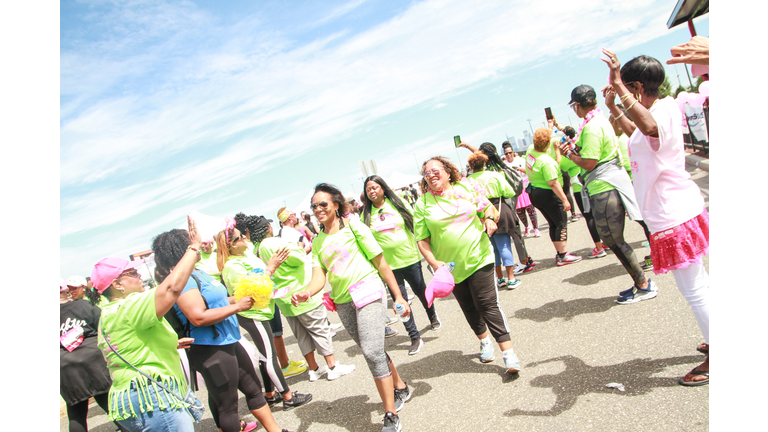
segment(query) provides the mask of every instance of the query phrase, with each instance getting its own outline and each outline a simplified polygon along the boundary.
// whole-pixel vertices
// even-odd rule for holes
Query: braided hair
[[[504,163],[498,153],[496,148],[493,144],[489,142],[485,142],[479,147],[479,151],[483,152],[488,158],[488,160],[486,163],[486,169],[497,172],[505,172],[511,176],[512,174],[512,169]]]
[[[268,228],[267,224],[260,224],[261,216],[247,216],[241,212],[236,214],[234,218],[236,224],[235,227],[244,235],[246,232],[252,243],[259,243],[266,235]],[[258,241],[255,239],[262,239]]]

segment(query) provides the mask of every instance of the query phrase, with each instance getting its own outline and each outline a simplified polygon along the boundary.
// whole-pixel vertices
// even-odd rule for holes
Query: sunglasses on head
[[[324,202],[317,203],[313,203],[311,204],[311,208],[313,211],[318,207],[320,207],[324,209],[328,208],[328,204],[329,205],[327,202],[323,201]]]

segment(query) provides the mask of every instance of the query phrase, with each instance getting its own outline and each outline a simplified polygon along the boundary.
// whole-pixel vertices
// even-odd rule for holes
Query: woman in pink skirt
[[[517,157],[510,143],[506,142],[502,145],[504,153],[504,161],[510,168],[515,169],[523,174],[523,190],[517,199],[516,212],[518,217],[525,227],[524,236],[528,237],[533,233],[535,237],[541,236],[538,228],[536,211],[531,202],[528,193],[524,190],[528,185],[528,180],[525,174],[525,164],[523,158]],[[529,227],[526,216],[526,212],[531,222],[531,227]]]
[[[692,309],[705,341],[698,349],[707,355],[705,360],[678,381],[685,386],[707,385],[709,381],[709,311],[708,307],[709,281],[702,259],[709,251],[709,218],[702,195],[686,170],[682,126],[684,120],[675,101],[671,96],[659,100],[659,88],[665,77],[664,68],[658,60],[648,56],[638,56],[622,67],[615,54],[604,49],[607,59],[603,58],[610,68],[609,85],[603,89],[606,104],[613,117],[630,136],[628,147],[635,193],[643,218],[651,232],[650,245],[655,274],[672,272],[678,287]],[[614,104],[617,95],[626,108],[626,115]]]

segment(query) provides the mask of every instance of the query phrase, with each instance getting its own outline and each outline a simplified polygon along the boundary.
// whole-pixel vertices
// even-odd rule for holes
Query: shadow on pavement
[[[567,321],[579,315],[593,313],[602,313],[619,304],[615,303],[616,296],[600,298],[585,298],[572,300],[568,301],[558,300],[545,304],[536,309],[526,308],[518,309],[513,316],[515,318],[529,320],[537,322],[545,322],[555,318],[563,318]]]
[[[700,364],[703,360],[703,356],[689,356],[658,359],[637,359],[613,365],[603,366],[589,366],[580,359],[569,355],[531,363],[524,366],[530,374],[537,365],[554,362],[564,362],[565,370],[555,375],[542,375],[532,379],[529,384],[534,387],[551,388],[556,397],[555,403],[549,410],[533,411],[515,409],[505,412],[505,416],[529,415],[534,416],[556,416],[572,408],[579,397],[592,393],[608,393],[629,397],[643,395],[656,388],[680,386],[677,381],[679,377],[656,377],[650,376],[663,371],[666,367],[683,364]],[[625,385],[625,393],[605,386],[613,381]]]
[[[626,286],[616,290],[618,298],[618,292],[632,286],[632,279],[624,268],[615,257],[610,255],[602,258],[594,258],[600,260],[608,260],[612,263],[600,267],[584,271],[577,274],[570,278],[563,279],[563,283],[569,283],[581,286],[587,286],[594,285],[597,281],[610,279],[623,276],[626,276]],[[571,264],[577,266],[581,263]]]
[[[383,407],[381,401],[368,402],[369,396],[359,395],[341,398],[331,402],[315,401],[294,410],[294,414],[301,422],[297,430],[303,431],[310,430],[312,425],[317,423],[335,425],[344,430],[351,431],[380,431],[381,423],[373,424],[370,419],[372,413],[377,412],[384,416]]]

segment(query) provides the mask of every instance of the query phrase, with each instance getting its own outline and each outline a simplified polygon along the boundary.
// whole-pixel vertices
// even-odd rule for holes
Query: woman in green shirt
[[[383,432],[393,432],[401,430],[402,426],[397,413],[411,397],[409,389],[398,373],[392,360],[385,351],[384,332],[386,313],[386,300],[382,279],[388,284],[396,307],[402,308],[402,316],[406,318],[410,315],[409,305],[400,292],[397,281],[384,256],[382,249],[367,226],[354,217],[344,218],[353,211],[338,188],[326,183],[316,185],[311,205],[314,214],[320,223],[321,230],[313,242],[313,277],[306,289],[293,294],[292,303],[296,305],[305,302],[324,288],[327,273],[332,290],[330,297],[345,328],[361,349],[373,377],[385,411]]]
[[[479,183],[487,193],[487,197],[499,213],[499,219],[497,223],[497,229],[491,237],[491,242],[494,250],[496,275],[498,279],[497,283],[500,288],[515,289],[523,282],[514,277],[514,258],[511,248],[510,236],[515,223],[513,210],[504,200],[515,196],[514,192],[504,176],[496,172],[486,171],[486,164],[489,157],[481,151],[476,151],[467,159],[473,172],[469,177]],[[505,267],[507,279],[503,278],[502,263]]]
[[[480,358],[483,363],[494,361],[494,350],[489,333],[495,338],[502,352],[506,371],[511,374],[520,370],[520,363],[512,348],[506,316],[501,309],[494,277],[494,261],[490,237],[498,227],[493,220],[498,218],[498,212],[481,192],[482,188],[473,179],[462,180],[459,170],[444,157],[435,156],[422,165],[423,177],[421,182],[422,196],[416,204],[414,211],[415,238],[422,254],[435,271],[447,262],[455,262],[453,273],[455,284],[453,292],[463,312],[468,323],[480,341],[481,349]]]
[[[184,398],[189,390],[182,368],[177,347],[181,347],[177,334],[163,317],[174,305],[188,281],[198,259],[201,239],[194,222],[188,218],[190,245],[174,270],[156,289],[145,291],[136,268],[141,265],[142,261],[129,261],[119,258],[106,258],[95,264],[91,277],[95,290],[111,301],[102,310],[99,326],[99,346],[104,356],[113,381],[109,393],[109,419],[131,431],[194,432],[192,418],[184,408],[188,405],[173,394],[159,388],[130,366],[126,361],[168,387],[173,392]],[[122,359],[107,345],[106,340],[118,352]]]
[[[560,168],[556,161],[548,153],[552,131],[544,126],[535,131],[533,139],[533,149],[529,149],[529,153],[526,157],[526,172],[532,189],[530,196],[532,204],[543,214],[549,225],[549,236],[556,250],[556,265],[561,266],[579,262],[583,258],[567,253],[567,227],[568,223],[567,212],[571,208],[562,188],[562,176]]]
[[[406,279],[417,297],[418,297],[426,311],[433,329],[440,328],[440,323],[433,305],[429,306],[425,295],[426,285],[424,281],[421,265],[421,260],[416,243],[413,236],[413,219],[411,206],[407,202],[396,195],[387,184],[384,179],[377,175],[373,175],[364,180],[363,186],[365,191],[363,203],[363,222],[371,228],[374,237],[382,248],[384,256],[396,279],[403,298],[407,298],[405,283]],[[423,344],[419,331],[415,323],[415,318],[412,313],[411,318],[404,323],[411,340],[409,355],[418,353]]]

